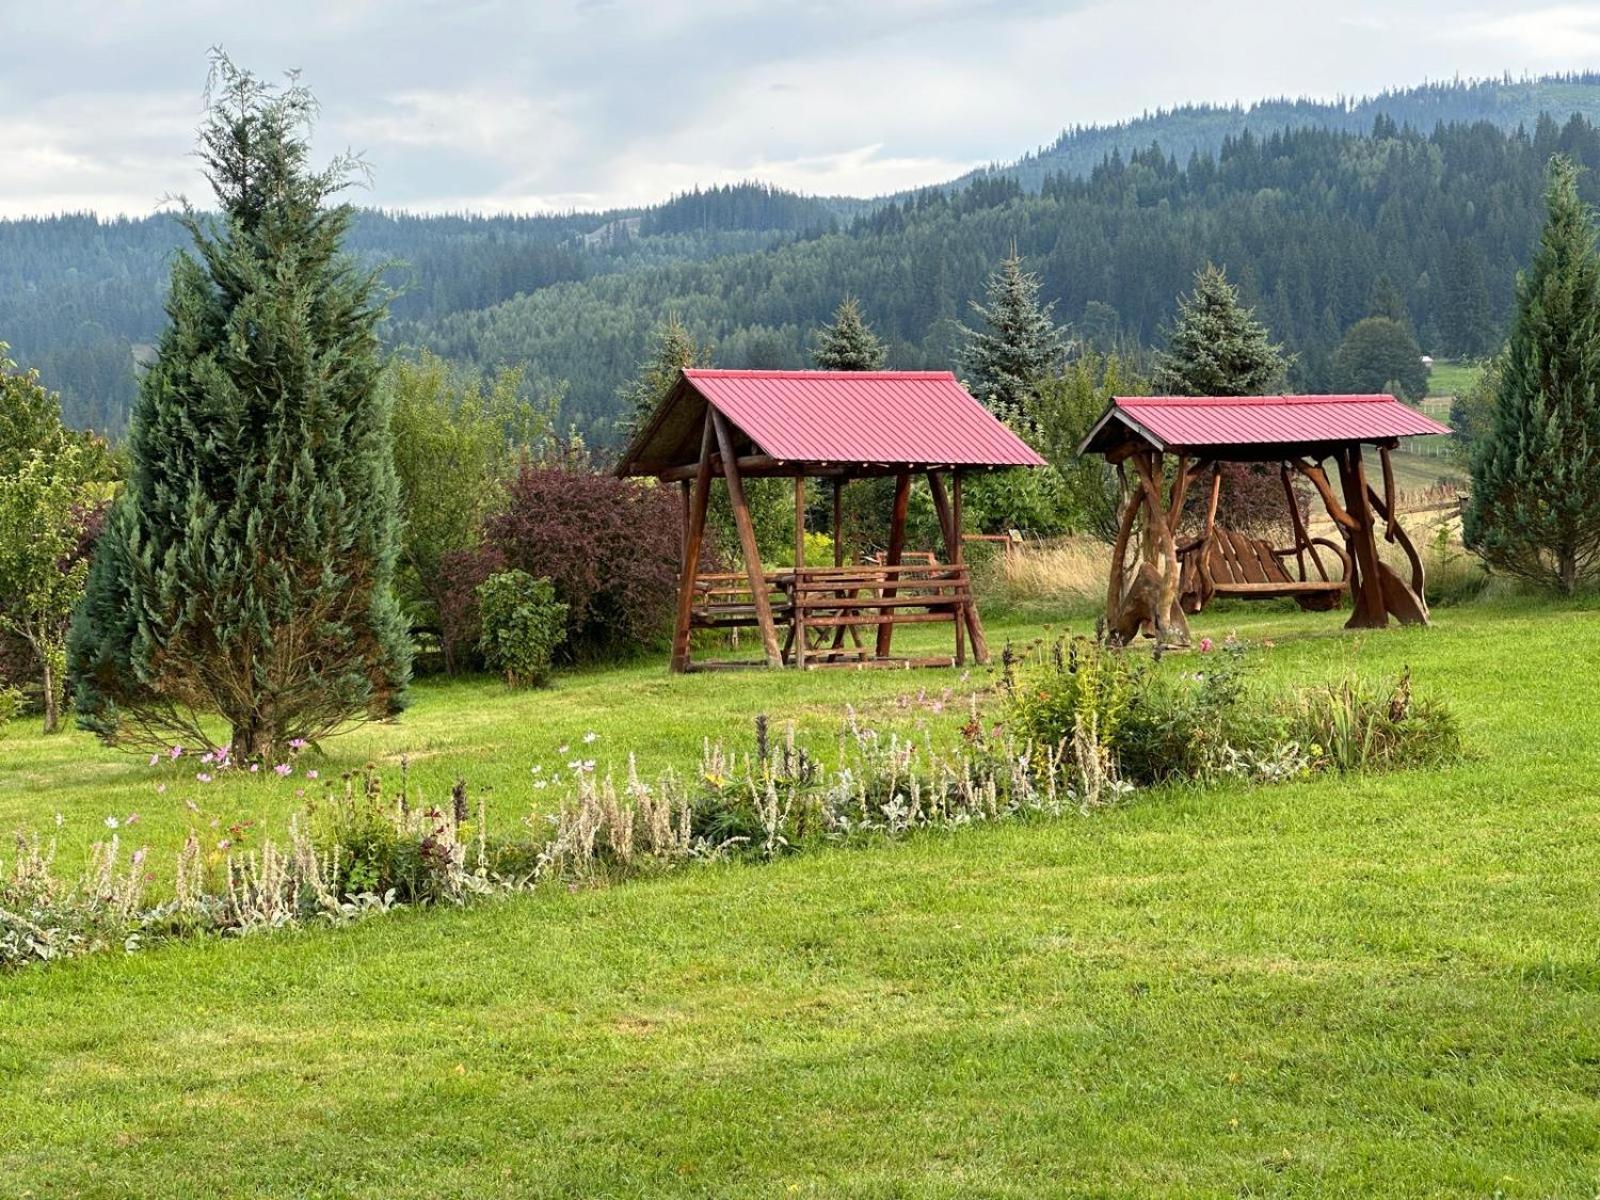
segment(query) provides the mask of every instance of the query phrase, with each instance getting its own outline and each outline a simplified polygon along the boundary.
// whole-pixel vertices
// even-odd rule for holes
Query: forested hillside
[[[1155,112],[1111,125],[1066,128],[1054,143],[1013,163],[995,165],[954,181],[959,186],[975,178],[999,174],[1018,180],[1027,190],[1037,191],[1052,174],[1086,175],[1114,152],[1126,156],[1155,142],[1183,163],[1195,153],[1216,155],[1226,140],[1251,132],[1261,136],[1290,129],[1321,128],[1354,133],[1368,132],[1379,115],[1426,132],[1441,124],[1469,124],[1486,121],[1508,131],[1522,125],[1530,129],[1544,113],[1560,120],[1574,114],[1600,121],[1600,73],[1588,72],[1563,76],[1433,83],[1360,98],[1343,98],[1330,102],[1282,97],[1240,106],[1190,105]]]
[[[1509,311],[1515,272],[1531,250],[1539,226],[1545,162],[1560,151],[1592,168],[1600,165],[1600,137],[1586,120],[1574,117],[1563,128],[1546,119],[1531,133],[1504,133],[1491,125],[1447,126],[1424,136],[1380,120],[1369,137],[1314,130],[1227,141],[1219,155],[1182,166],[1158,149],[1108,161],[1085,179],[1051,176],[1034,196],[1008,180],[982,180],[954,196],[936,188],[862,218],[848,230],[781,248],[563,283],[494,307],[396,331],[444,354],[494,365],[528,360],[545,376],[569,379],[569,417],[600,433],[614,410],[611,391],[637,361],[652,326],[668,309],[714,346],[718,363],[742,368],[803,365],[808,336],[846,292],[855,294],[889,347],[893,367],[949,366],[962,319],[995,264],[1014,243],[1081,339],[1151,344],[1198,265],[1222,263],[1277,336],[1298,354],[1291,383],[1309,390],[1329,386],[1330,356],[1346,328],[1375,310],[1404,309],[1426,350],[1471,355],[1490,351]]]
[[[1557,150],[1600,166],[1594,126],[1567,113],[1600,113],[1600,76],[1534,82],[1432,85],[1347,104],[1276,101],[1238,109],[1185,108],[1102,129],[1070,129],[1051,148],[1002,170],[885,202],[801,197],[756,184],[696,190],[652,209],[539,217],[360,215],[350,242],[397,290],[386,335],[392,345],[422,345],[483,365],[526,363],[529,386],[547,391],[567,382],[566,418],[600,441],[613,437],[615,390],[642,358],[652,329],[671,309],[729,366],[803,365],[809,335],[847,292],[858,295],[898,366],[951,366],[963,319],[989,271],[1014,241],[1080,339],[1150,346],[1196,266],[1210,258],[1222,264],[1297,358],[1295,385],[1325,386],[1332,349],[1347,328],[1375,307],[1404,309],[1426,351],[1472,355],[1492,348],[1509,308],[1514,273],[1533,246],[1545,160]],[[102,221],[86,216],[0,222],[0,339],[62,392],[70,422],[120,433],[135,388],[136,360],[159,329],[171,253],[185,241],[173,217]]]

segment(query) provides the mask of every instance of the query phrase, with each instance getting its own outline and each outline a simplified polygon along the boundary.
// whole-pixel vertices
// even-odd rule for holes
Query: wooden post
[[[692,481],[688,478],[680,481],[681,511],[682,524],[680,542],[680,551],[686,548],[688,539],[692,501]]]
[[[1345,508],[1354,525],[1348,532],[1351,543],[1353,612],[1346,624],[1347,628],[1385,628],[1389,619],[1383,592],[1383,584],[1377,552],[1374,514],[1369,501],[1359,445],[1341,447],[1336,456]]]
[[[908,512],[911,477],[909,472],[901,471],[896,478],[896,487],[891,518],[890,539],[885,560],[885,566],[895,567],[900,565],[904,547],[905,526]],[[894,609],[884,607],[880,612],[880,621],[877,627],[876,657],[884,658],[889,655],[892,643]],[[882,599],[892,599],[897,592],[891,583],[886,583],[882,590]]]
[[[963,606],[962,617],[972,644],[973,656],[978,664],[986,665],[989,660],[986,640],[969,578],[967,603]],[[964,566],[963,517],[963,476],[960,470],[952,471],[952,508],[951,519],[955,549],[955,561],[958,566]],[[1009,540],[1006,544],[1006,555],[1010,556],[1011,546]]]
[[[769,594],[729,427],[720,410],[710,409],[734,516],[753,596],[753,601],[768,666],[781,667],[784,661],[775,628]]]
[[[843,490],[846,482],[845,477],[841,476],[834,481],[832,498],[833,502],[832,531],[834,546],[834,565],[841,568],[844,563],[843,528]]]
[[[938,472],[930,470],[926,475],[944,543],[946,564],[959,568],[961,561],[961,546],[958,521],[954,518],[951,503],[945,488],[943,478]],[[965,663],[965,633],[967,621],[966,603],[962,602],[954,607],[952,614],[954,627],[955,646],[954,663],[959,666]]]
[[[710,493],[713,428],[709,408],[703,430],[700,459],[691,495],[686,489],[685,494],[689,499],[686,509],[678,599],[670,670],[680,673],[688,669],[690,660],[691,621],[696,577]]]
[[[804,593],[802,583],[805,566],[805,510],[806,480],[804,475],[796,475],[794,482],[795,512],[793,589],[791,595],[791,616],[795,666],[799,669],[805,669],[807,648],[803,601]]]
[[[717,447],[722,455],[722,473],[728,482],[728,500],[733,508],[733,523],[739,531],[739,547],[744,553],[744,570],[750,582],[750,594],[755,606],[755,622],[762,632],[762,647],[766,654],[766,666],[781,667],[784,662],[784,653],[778,645],[778,628],[773,623],[773,603],[766,587],[766,573],[762,569],[762,552],[755,542],[755,525],[750,520],[750,505],[744,496],[744,481],[739,475],[739,456],[733,451],[733,435],[723,414],[712,408],[710,418],[717,432]]]

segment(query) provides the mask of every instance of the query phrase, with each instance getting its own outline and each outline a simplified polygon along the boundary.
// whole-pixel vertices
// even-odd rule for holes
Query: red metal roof
[[[1343,442],[1377,442],[1401,437],[1449,433],[1451,429],[1388,394],[1352,394],[1348,395],[1285,395],[1238,397],[1117,397],[1084,441],[1082,450],[1104,450],[1123,439],[1112,426],[1119,422],[1159,447],[1206,447]]]
[[[784,462],[997,466],[1043,466],[1044,460],[970,395],[949,371],[844,372],[840,371],[769,371],[690,369],[683,372],[690,386],[744,432],[761,451]]]

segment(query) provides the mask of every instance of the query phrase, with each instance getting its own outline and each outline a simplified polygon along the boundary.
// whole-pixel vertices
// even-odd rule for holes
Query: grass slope
[[[1217,610],[1200,619],[1200,633],[1271,636],[1266,669],[1295,679],[1408,665],[1456,705],[1477,756],[1452,770],[1261,789],[1160,793],[1118,810],[1044,826],[992,828],[793,859],[768,868],[717,867],[601,892],[539,894],[460,913],[412,913],[351,928],[174,947],[0,978],[0,1176],[9,1194],[158,1197],[759,1196],[1560,1196],[1593,1194],[1600,1169],[1600,977],[1593,932],[1600,850],[1594,682],[1575,666],[1600,654],[1600,624],[1591,612],[1478,608],[1441,611],[1436,628],[1350,638],[1327,616]],[[873,676],[714,681],[712,692],[644,670],[611,676],[605,690],[640,740],[681,712],[743,721],[751,703],[836,710],[846,691],[872,689],[890,704],[904,681]],[[452,721],[447,690],[424,690],[409,721],[433,730],[442,754],[515,755],[520,729]],[[95,786],[97,766],[80,762],[53,799]],[[567,736],[594,715],[568,711],[540,732]]]

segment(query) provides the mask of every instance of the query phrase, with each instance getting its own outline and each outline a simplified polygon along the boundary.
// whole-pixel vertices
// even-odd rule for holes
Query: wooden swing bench
[[[1329,611],[1337,608],[1349,585],[1349,557],[1343,549],[1327,539],[1297,539],[1297,545],[1276,549],[1268,542],[1214,524],[1209,534],[1178,548],[1180,574],[1179,595],[1184,612],[1198,613],[1215,597],[1253,600],[1292,599],[1305,611]],[[1335,555],[1340,566],[1339,578],[1331,578],[1317,550],[1318,545]],[[1315,577],[1306,569],[1308,552]],[[1295,563],[1291,574],[1290,559]]]

